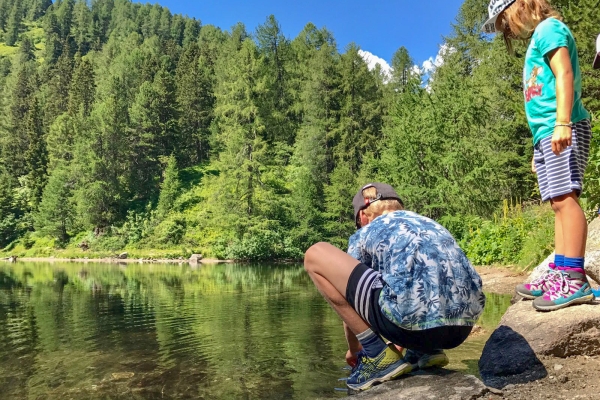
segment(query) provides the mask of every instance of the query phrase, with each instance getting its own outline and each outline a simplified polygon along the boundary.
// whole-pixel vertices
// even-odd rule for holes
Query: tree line
[[[251,32],[241,23],[226,31],[185,16],[172,14],[167,8],[123,0],[0,0],[0,159],[0,247],[20,242],[32,247],[39,238],[52,238],[54,246],[156,247],[196,249],[215,256],[241,258],[296,257],[313,242],[325,239],[343,247],[353,228],[350,200],[362,182],[379,179],[395,186],[409,208],[439,220],[467,216],[490,217],[506,199],[536,200],[535,180],[528,168],[532,152],[531,137],[524,115],[521,89],[522,59],[508,56],[501,40],[483,36],[479,29],[485,17],[487,0],[465,0],[442,49],[443,64],[427,76],[415,66],[407,49],[400,46],[392,59],[392,72],[368,68],[355,43],[340,52],[332,33],[309,22],[295,39],[287,38],[273,15]],[[594,114],[600,109],[600,75],[591,69],[595,32],[600,13],[597,0],[555,1],[578,40],[584,80],[584,103]],[[591,208],[600,196],[597,170],[598,146],[594,141],[586,198]]]

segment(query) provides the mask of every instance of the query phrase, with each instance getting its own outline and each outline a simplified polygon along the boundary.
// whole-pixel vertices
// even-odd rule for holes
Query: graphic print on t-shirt
[[[538,83],[537,77],[542,74],[543,70],[543,66],[535,66],[532,70],[529,78],[525,82],[525,101],[528,102],[532,100],[533,98],[538,97],[542,95],[542,89],[543,85]]]

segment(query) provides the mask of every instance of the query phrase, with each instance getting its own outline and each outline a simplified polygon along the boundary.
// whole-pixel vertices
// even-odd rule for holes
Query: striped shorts
[[[347,285],[346,296],[347,301],[371,328],[374,332],[395,344],[399,345],[408,349],[429,353],[443,349],[455,348],[466,340],[472,330],[473,326],[444,326],[422,330],[407,330],[391,322],[383,313],[378,302],[385,283],[380,273],[373,270],[364,264],[359,263],[352,272]]]
[[[542,139],[534,146],[534,160],[542,201],[546,201],[575,191],[578,197],[583,189],[583,179],[589,156],[591,136],[591,128],[589,120],[583,120],[573,125],[572,132],[572,145],[561,152],[558,156],[553,153],[551,145],[552,135]]]

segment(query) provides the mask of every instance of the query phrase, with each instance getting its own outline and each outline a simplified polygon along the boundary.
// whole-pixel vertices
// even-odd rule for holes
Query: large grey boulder
[[[600,301],[590,304],[573,306],[550,312],[539,312],[534,309],[531,302],[521,299],[517,296],[512,300],[517,300],[507,311],[501,320],[498,327],[487,342],[479,362],[480,373],[485,383],[489,386],[500,388],[508,384],[525,382],[543,377],[545,372],[537,356],[566,357],[580,355],[594,356],[600,354]],[[589,223],[585,267],[589,278],[598,282],[600,277],[600,217]],[[547,269],[549,263],[553,261],[554,253],[537,266],[525,282],[530,282],[542,275]]]
[[[550,312],[539,312],[532,308],[532,302],[523,300],[510,307],[502,318],[499,325],[509,327],[523,337],[531,348],[536,354],[563,357],[579,355],[600,355],[600,303],[573,306]]]
[[[458,372],[435,368],[426,372],[422,371],[417,372],[390,382],[383,383],[368,390],[349,397],[349,399],[396,400],[432,399],[457,400],[466,400],[477,399],[489,392],[489,389],[478,379],[471,375],[467,375]]]

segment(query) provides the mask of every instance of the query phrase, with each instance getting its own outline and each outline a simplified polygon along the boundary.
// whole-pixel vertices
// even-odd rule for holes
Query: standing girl
[[[483,27],[485,33],[501,32],[512,55],[512,40],[530,40],[526,55],[523,79],[526,116],[533,135],[534,152],[531,169],[536,172],[542,200],[550,202],[555,214],[555,261],[541,278],[529,284],[519,285],[516,291],[523,297],[534,299],[533,305],[537,310],[548,311],[559,309],[570,305],[591,302],[594,298],[583,267],[587,235],[587,221],[578,201],[583,187],[583,177],[588,158],[591,135],[590,116],[581,103],[581,76],[575,40],[569,29],[561,20],[560,14],[545,0],[491,0],[489,6],[489,19]]]

